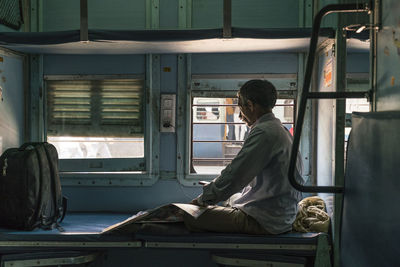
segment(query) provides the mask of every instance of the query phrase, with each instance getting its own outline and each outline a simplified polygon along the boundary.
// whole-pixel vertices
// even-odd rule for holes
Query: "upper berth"
[[[0,46],[15,51],[32,54],[145,54],[149,53],[158,54],[189,53],[224,53],[247,52],[307,52],[310,42],[311,28],[282,28],[278,29],[232,28],[232,32],[229,38],[224,37],[223,29],[162,30],[88,30],[87,41],[81,41],[81,34],[80,30],[49,32],[6,32],[0,33]],[[347,39],[348,47],[351,51],[365,52],[369,50],[369,42],[365,35],[354,35]],[[334,37],[335,33],[333,29],[325,28],[319,31],[320,42]]]

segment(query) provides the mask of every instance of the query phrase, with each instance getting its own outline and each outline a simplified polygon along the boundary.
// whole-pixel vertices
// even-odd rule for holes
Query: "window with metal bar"
[[[99,79],[58,80],[46,80],[47,121],[46,125],[47,141],[55,145],[58,151],[60,159],[103,159],[126,158],[144,158],[144,102],[143,97],[144,79]]]
[[[236,155],[240,150],[249,132],[249,128],[239,119],[239,110],[236,97],[192,97],[192,153],[191,157],[192,171],[199,174],[212,174],[219,173]],[[280,119],[284,126],[292,133],[294,124],[295,114],[295,100],[282,98],[277,100],[276,106],[273,110],[276,117]]]

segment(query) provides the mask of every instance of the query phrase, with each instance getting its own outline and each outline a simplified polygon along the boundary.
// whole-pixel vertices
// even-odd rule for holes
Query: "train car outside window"
[[[194,97],[192,100],[192,153],[191,158],[192,172],[199,174],[213,174],[218,173],[227,165],[228,165],[240,150],[250,130],[239,118],[239,110],[236,97]],[[295,102],[295,99],[283,99],[277,99],[277,103],[273,111],[276,117],[280,119],[284,126],[293,134]]]

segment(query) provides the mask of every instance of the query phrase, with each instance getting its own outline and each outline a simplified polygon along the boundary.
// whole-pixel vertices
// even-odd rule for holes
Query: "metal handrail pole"
[[[321,9],[314,18],[312,35],[311,37],[309,51],[306,68],[305,76],[303,84],[303,88],[301,96],[298,117],[295,129],[289,166],[288,175],[289,181],[294,188],[302,192],[307,192],[314,193],[318,192],[323,193],[339,193],[343,192],[343,187],[327,186],[305,186],[298,183],[295,178],[295,174],[297,155],[299,151],[299,147],[302,127],[303,125],[311,79],[317,46],[320,27],[322,19],[325,15],[332,13],[346,13],[369,12],[370,8],[368,4],[363,3],[361,4],[338,4],[328,5]]]

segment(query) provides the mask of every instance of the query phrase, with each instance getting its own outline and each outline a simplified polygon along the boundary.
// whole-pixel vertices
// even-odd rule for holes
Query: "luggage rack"
[[[343,187],[339,186],[305,186],[298,183],[295,178],[295,169],[297,156],[299,149],[301,133],[304,120],[307,102],[308,99],[330,99],[365,98],[371,99],[372,95],[372,90],[359,92],[309,92],[309,88],[311,83],[311,79],[317,47],[318,37],[322,19],[326,15],[332,13],[360,13],[364,12],[369,13],[371,12],[370,4],[365,3],[361,4],[337,4],[329,5],[321,9],[315,17],[313,24],[313,29],[310,44],[302,93],[301,94],[297,121],[295,129],[291,155],[290,159],[288,175],[289,181],[294,188],[302,192],[317,193],[343,193]]]

